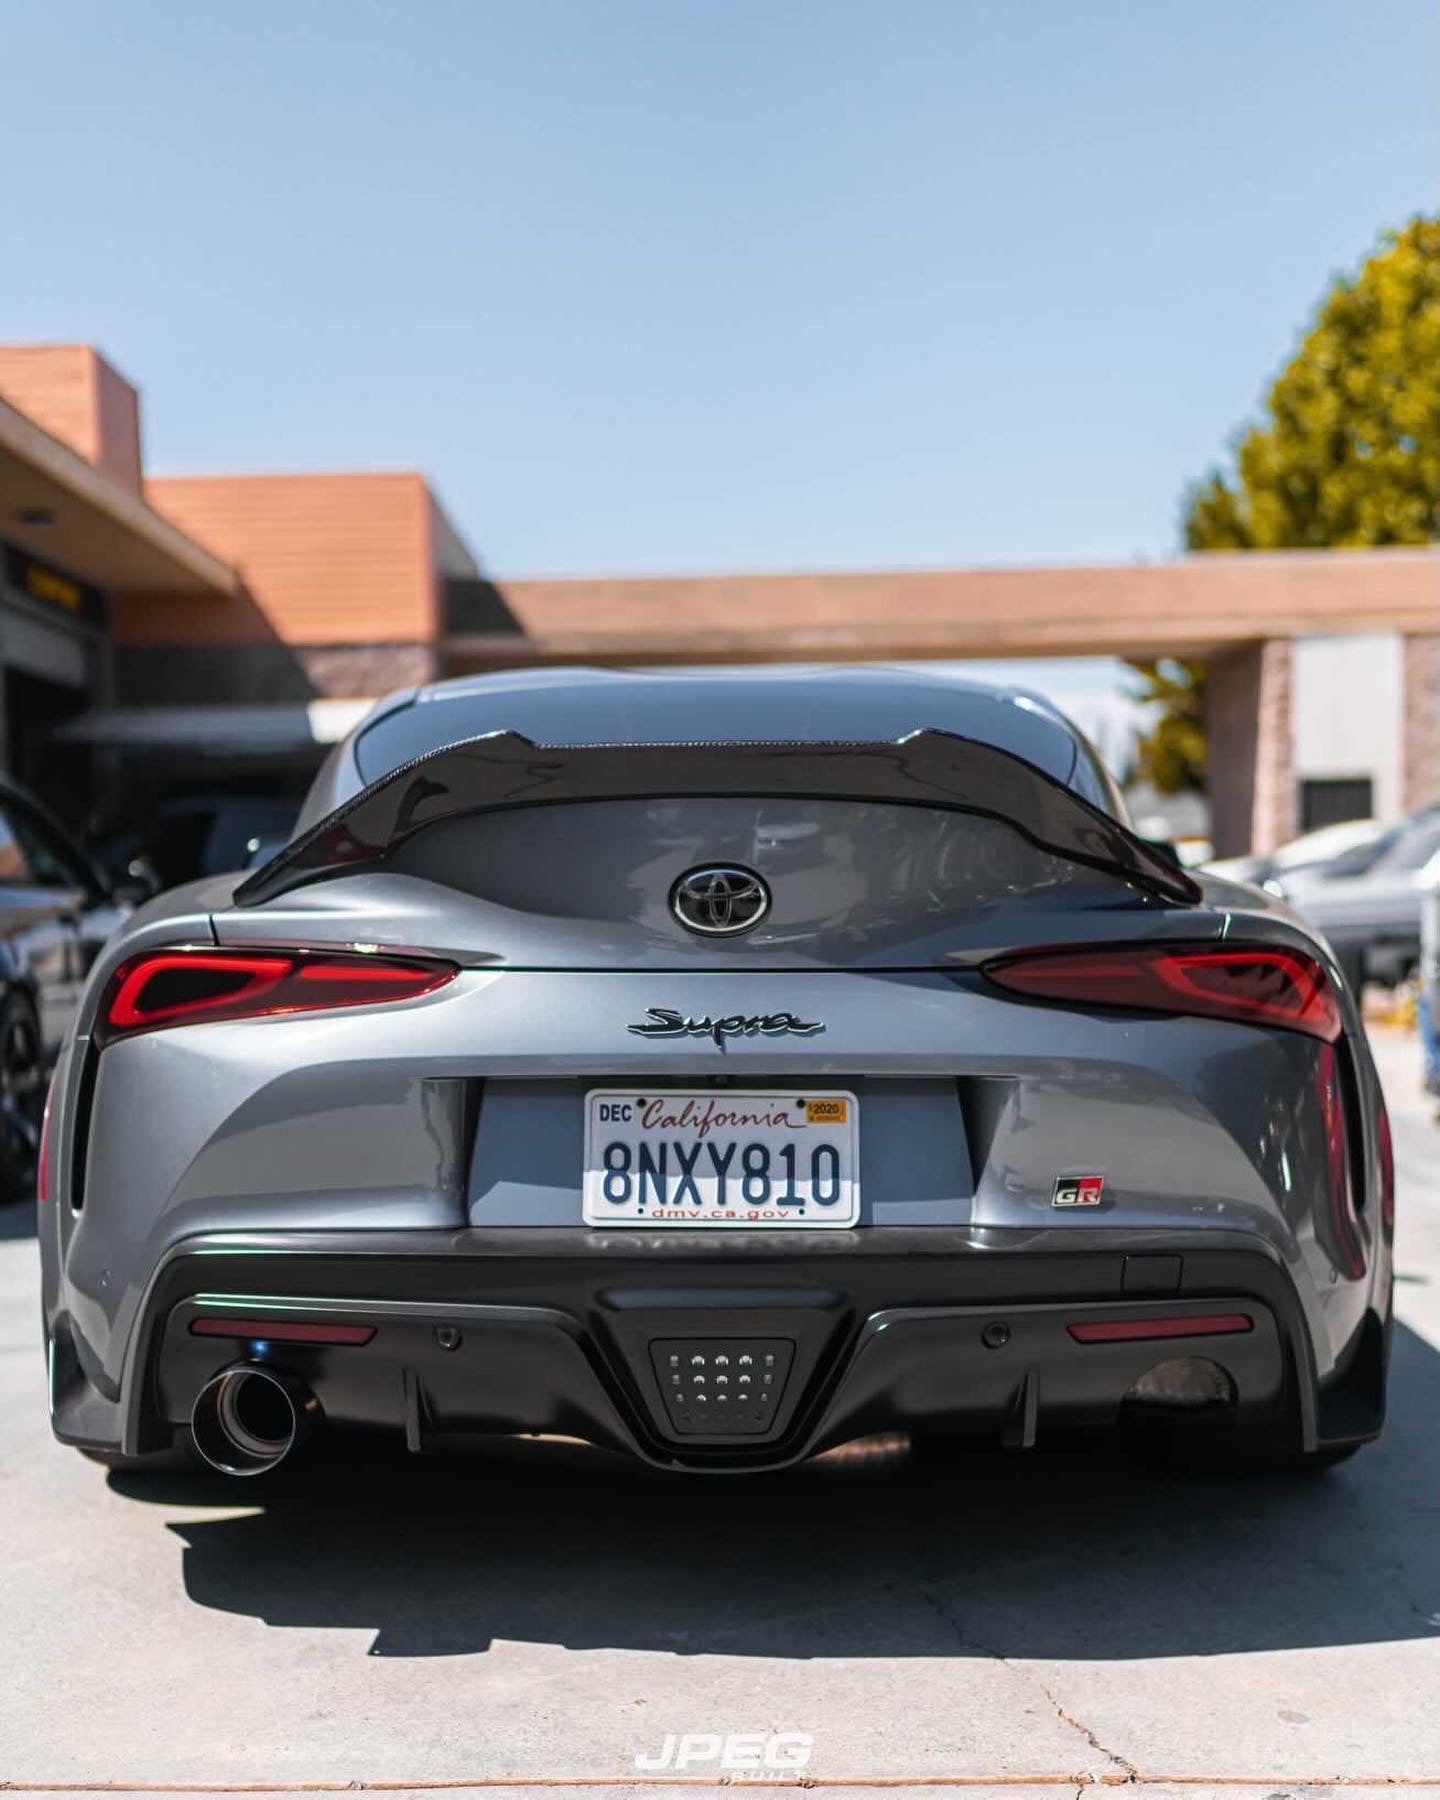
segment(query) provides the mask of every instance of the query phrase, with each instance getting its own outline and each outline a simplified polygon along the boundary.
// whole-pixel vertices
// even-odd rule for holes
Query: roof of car
[[[386,737],[414,738],[416,748],[494,731],[513,731],[543,745],[623,744],[738,741],[889,742],[929,727],[988,742],[1024,758],[1063,782],[1072,782],[1078,765],[1093,760],[1093,752],[1077,728],[1044,697],[1015,687],[1001,687],[941,671],[887,666],[749,665],[655,670],[558,667],[479,675],[439,682],[390,698],[359,729],[359,738],[383,723]]]

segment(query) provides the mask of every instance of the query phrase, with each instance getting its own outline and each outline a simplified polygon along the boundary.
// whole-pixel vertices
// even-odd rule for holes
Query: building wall
[[[1296,788],[1293,769],[1292,704],[1292,641],[1287,638],[1270,638],[1259,646],[1259,688],[1256,724],[1255,783],[1252,816],[1252,846],[1261,853],[1275,849],[1297,834]]]
[[[1221,856],[1273,849],[1300,830],[1300,788],[1307,779],[1367,778],[1372,784],[1374,816],[1388,820],[1440,798],[1440,633],[1403,637],[1388,633],[1270,639],[1212,660],[1209,681],[1210,792],[1213,839]]]
[[[91,459],[120,485],[139,496],[143,491],[143,460],[139,396],[137,390],[102,358],[95,356],[92,370],[94,386],[93,438],[95,450]]]
[[[0,395],[52,436],[60,440],[131,493],[140,494],[142,463],[138,391],[89,345],[0,345]]]
[[[1440,802],[1440,634],[1414,635],[1403,638],[1402,733],[1403,805],[1406,810]]]
[[[1208,793],[1211,816],[1211,837],[1217,856],[1227,857],[1246,854],[1251,848],[1259,687],[1260,647],[1254,644],[1210,660],[1207,683]]]
[[[228,606],[200,606],[156,596],[119,596],[113,613],[116,641],[131,644],[254,643],[278,639],[295,646],[434,642],[438,624],[430,496],[419,474],[384,474],[153,478],[146,482],[147,499],[180,528],[236,568],[247,591]]]
[[[116,688],[121,704],[294,702],[315,698],[373,697],[433,678],[440,598],[436,554],[461,555],[421,476],[409,473],[164,479],[147,482],[147,497],[170,519],[237,569],[244,587],[233,599],[197,605],[191,597],[119,592],[111,597],[112,628],[117,647]]]
[[[1402,771],[1402,640],[1396,633],[1297,638],[1292,647],[1292,775],[1297,784],[1309,779],[1367,778],[1372,782],[1374,816],[1386,820],[1398,817],[1405,808]]]
[[[1207,716],[1209,744],[1208,789],[1211,811],[1211,835],[1218,857],[1268,851],[1295,834],[1295,806],[1291,751],[1290,696],[1290,643],[1285,639],[1271,639],[1238,648],[1212,660],[1209,667]]]
[[[1440,604],[1440,556],[1426,547],[1368,551],[1205,554],[1166,564],[578,579],[497,580],[530,641],[527,647],[467,641],[463,633],[447,648],[455,659],[492,653],[566,660],[654,661],[985,657],[1017,655],[1210,655],[1219,646],[1331,631],[1430,631]]]
[[[276,644],[117,646],[114,660],[116,697],[122,705],[151,707],[175,703],[217,705],[301,704],[317,699],[376,698],[398,688],[424,684],[437,675],[434,655],[429,646],[414,644],[296,647]]]
[[[437,678],[439,672],[436,652],[432,644],[398,642],[357,645],[335,645],[303,647],[296,654],[313,696],[320,698],[381,697],[398,688],[422,685]]]

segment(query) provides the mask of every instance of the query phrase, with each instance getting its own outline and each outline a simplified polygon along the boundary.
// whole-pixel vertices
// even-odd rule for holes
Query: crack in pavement
[[[947,1625],[962,1648],[995,1661],[1038,1689],[1054,1712],[1066,1726],[1073,1730],[1121,1773],[1126,1784],[1142,1780],[1141,1772],[1134,1764],[1102,1742],[1095,1732],[1067,1710],[1056,1695],[1035,1670],[1010,1658],[973,1638],[940,1594],[926,1584],[919,1588],[920,1595],[942,1621]]]

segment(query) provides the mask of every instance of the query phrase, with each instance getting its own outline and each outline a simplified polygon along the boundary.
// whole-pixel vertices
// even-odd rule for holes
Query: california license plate
[[[823,1089],[784,1093],[736,1091],[684,1092],[606,1089],[587,1093],[582,1217],[588,1225],[622,1227],[841,1228],[855,1225],[859,1214],[858,1105],[852,1093]]]

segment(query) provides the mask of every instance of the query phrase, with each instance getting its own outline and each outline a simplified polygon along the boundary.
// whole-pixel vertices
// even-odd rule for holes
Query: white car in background
[[[1412,974],[1420,961],[1421,919],[1426,894],[1440,878],[1440,807],[1431,807],[1394,825],[1373,842],[1355,847],[1325,864],[1278,873],[1263,883],[1324,934],[1356,991],[1366,979],[1394,985]]]
[[[1205,861],[1204,870],[1225,879],[1259,884],[1304,869],[1312,869],[1332,862],[1343,854],[1360,851],[1376,843],[1386,834],[1387,827],[1372,819],[1344,821],[1318,828],[1302,835],[1269,854]]]

